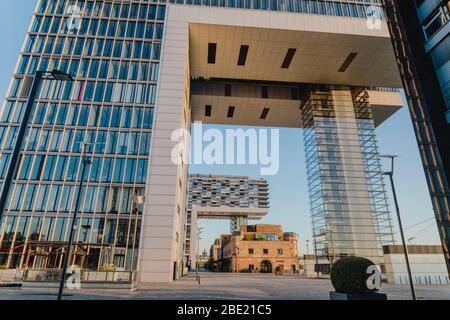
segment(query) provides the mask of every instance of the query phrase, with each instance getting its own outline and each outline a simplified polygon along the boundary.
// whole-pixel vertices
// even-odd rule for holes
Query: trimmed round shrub
[[[374,265],[374,263],[368,259],[360,257],[346,257],[340,259],[333,264],[331,270],[331,281],[333,286],[337,292],[348,293],[364,293],[376,291],[377,290],[368,290],[366,282],[370,274],[366,274],[369,266]]]

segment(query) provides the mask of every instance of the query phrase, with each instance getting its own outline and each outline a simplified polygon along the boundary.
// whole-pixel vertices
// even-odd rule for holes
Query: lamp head
[[[380,155],[381,158],[386,158],[393,159],[398,157],[398,155]]]
[[[64,81],[74,81],[73,77],[69,74],[65,72],[58,70],[54,69],[54,70],[50,72],[52,76],[53,76],[55,80]]]

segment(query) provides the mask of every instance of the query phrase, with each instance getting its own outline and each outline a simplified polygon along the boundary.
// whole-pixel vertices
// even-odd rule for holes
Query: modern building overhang
[[[219,24],[189,23],[190,61],[190,76],[254,80],[283,81],[300,83],[328,84],[362,86],[401,87],[401,82],[389,35],[383,23],[381,30],[369,30],[364,19],[322,16],[303,14],[294,14],[295,20],[290,19],[291,13],[270,13],[265,21],[265,12],[258,12],[260,22],[253,25],[261,27]],[[209,43],[216,44],[214,63],[208,62]],[[254,21],[255,13],[248,10],[235,10],[244,11],[247,18]],[[285,19],[285,23],[270,23],[276,18]],[[241,46],[246,46],[246,53],[241,53]],[[238,62],[241,54],[241,63]],[[287,63],[283,66],[286,59]]]
[[[229,83],[212,80],[191,81],[191,95],[192,117],[193,121],[200,121],[204,123],[230,125],[253,126],[265,126],[299,128],[303,128],[301,107],[302,101],[297,96],[297,91],[294,84],[285,84],[281,83],[264,85],[255,83]],[[369,98],[372,107],[375,126],[379,125],[400,109],[403,103],[400,93],[396,91],[386,91],[368,90]],[[266,98],[261,98],[261,89],[264,86],[270,95]],[[230,96],[225,95],[225,85],[229,86]],[[210,112],[205,114],[205,106],[210,106]],[[234,108],[232,114],[229,113],[230,108]]]
[[[173,41],[177,51],[164,52],[164,56],[185,55],[184,49],[188,51],[187,67],[189,79],[203,78],[207,80],[213,78],[236,80],[281,82],[307,84],[327,84],[353,86],[401,88],[401,82],[387,26],[383,20],[377,28],[370,28],[367,19],[296,13],[169,4],[166,25],[167,41]],[[289,127],[302,127],[298,101],[287,99],[265,99],[246,97],[228,97],[224,95],[199,94],[193,93],[191,97],[192,121],[201,121],[205,123]],[[375,124],[379,125],[403,105],[400,94],[396,92],[377,92],[371,96]],[[208,118],[204,117],[206,104],[213,107],[213,116]],[[265,121],[260,119],[263,109],[269,107],[270,111]],[[186,44],[179,43],[183,29],[187,30]],[[232,118],[227,117],[230,106],[236,107]]]

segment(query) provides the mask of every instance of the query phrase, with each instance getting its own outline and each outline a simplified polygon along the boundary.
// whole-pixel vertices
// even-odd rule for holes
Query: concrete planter
[[[330,292],[330,300],[387,300],[387,295],[383,293],[369,292],[371,293],[348,293],[334,292]]]

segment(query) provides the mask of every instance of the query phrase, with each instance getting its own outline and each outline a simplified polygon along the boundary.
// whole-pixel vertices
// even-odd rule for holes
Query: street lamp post
[[[321,278],[320,277],[318,262],[317,245],[317,241],[316,236],[318,235],[313,234],[313,238],[314,242],[313,241],[314,248],[315,264],[315,268],[314,268],[316,272],[317,278]]]
[[[327,231],[326,231],[330,236],[330,240],[331,244],[332,254],[331,265],[333,265],[335,258],[335,252],[333,240],[333,231],[331,229],[327,229]]]
[[[316,262],[316,266],[317,278],[319,278],[319,272],[317,268],[318,264],[317,250],[316,245],[317,237],[321,237],[329,235],[330,239],[332,255],[330,257],[330,252],[328,242],[327,243],[326,251],[327,253],[327,258],[330,263],[330,269],[333,264],[335,259],[335,250],[334,248],[332,231],[327,225],[327,229],[321,229],[319,233],[312,236],[316,239],[314,239],[315,248]]]
[[[304,271],[306,275],[308,271],[308,270],[306,269],[310,267],[307,267],[307,260],[309,257],[309,244],[310,240],[308,239],[306,239],[306,254],[304,258]]]
[[[58,70],[54,70],[50,72],[46,71],[37,71],[34,77],[28,97],[27,103],[24,112],[19,128],[16,141],[12,152],[2,189],[0,197],[0,223],[1,221],[12,182],[14,174],[19,164],[19,158],[22,146],[32,109],[41,81],[44,79],[63,81],[73,81],[72,76],[64,72]]]
[[[58,300],[61,300],[63,294],[68,265],[71,253],[71,249],[73,240],[75,226],[79,208],[81,198],[85,175],[86,167],[91,164],[91,160],[87,156],[86,148],[87,144],[86,143],[83,145],[82,168],[81,177],[75,207],[74,212],[71,223],[69,237],[67,245],[65,251],[63,263],[63,268],[60,283],[58,295]]]
[[[394,159],[398,156],[392,155],[381,155],[381,157],[386,158],[391,160],[391,167],[390,171],[384,172],[383,175],[389,176],[395,207],[398,220],[399,227],[405,258],[408,276],[410,285],[411,295],[413,300],[417,300],[416,296],[415,287],[413,281],[408,252],[407,246],[405,240],[401,217],[395,189],[393,177],[394,171]]]

